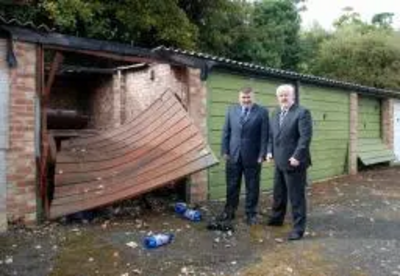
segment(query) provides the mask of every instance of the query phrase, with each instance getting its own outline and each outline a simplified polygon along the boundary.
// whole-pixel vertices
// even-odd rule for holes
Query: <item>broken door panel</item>
[[[147,109],[131,121],[117,128],[84,138],[77,138],[63,142],[60,151],[57,155],[54,198],[50,210],[50,218],[54,218],[85,210],[91,209],[125,199],[131,198],[196,172],[207,168],[217,163],[216,159],[199,131],[182,105],[171,91],[167,91]]]

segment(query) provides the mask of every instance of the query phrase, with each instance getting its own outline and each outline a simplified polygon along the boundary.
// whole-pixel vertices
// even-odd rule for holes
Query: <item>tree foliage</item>
[[[305,9],[306,0],[145,0],[39,0],[31,1],[29,5],[18,5],[0,4],[0,15],[19,19],[23,21],[30,21],[55,27],[58,32],[80,36],[125,42],[149,48],[161,45],[197,50],[238,60],[273,67],[293,70],[373,86],[400,89],[400,84],[398,80],[400,66],[400,35],[392,26],[394,14],[389,12],[377,13],[369,23],[362,20],[360,14],[350,7],[343,8],[343,13],[334,23],[334,30],[326,30],[317,25],[308,30],[301,30],[301,11]]]
[[[264,0],[255,2],[250,12],[249,19],[242,28],[241,33],[237,38],[234,49],[236,50],[235,56],[240,60],[245,60],[274,67],[296,70],[298,64],[300,52],[299,35],[301,21],[297,5],[298,1],[286,0]]]
[[[376,14],[369,23],[361,20],[359,14],[355,12],[351,9],[347,9],[344,15],[339,18],[335,23],[335,31],[329,32],[319,29],[312,29],[303,34],[302,40],[303,50],[303,64],[302,69],[308,73],[361,84],[374,87],[385,88],[400,89],[400,81],[399,77],[400,71],[400,35],[391,26],[391,20],[393,15],[389,13]]]
[[[56,28],[59,32],[81,36],[113,40],[132,43],[140,46],[151,47],[162,45],[193,49],[244,61],[288,69],[296,69],[299,58],[298,35],[300,27],[300,19],[298,6],[304,0],[262,0],[256,1],[234,0],[129,0],[114,1],[108,0],[38,0],[34,5],[9,9],[2,12],[26,21],[31,19],[39,24],[45,23]]]

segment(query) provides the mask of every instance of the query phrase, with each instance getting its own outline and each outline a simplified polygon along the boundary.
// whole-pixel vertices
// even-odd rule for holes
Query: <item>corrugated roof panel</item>
[[[358,91],[367,94],[372,94],[378,96],[387,96],[400,98],[400,92],[387,89],[382,89],[360,85],[343,81],[334,80],[323,77],[303,74],[292,71],[288,71],[269,67],[265,67],[251,63],[241,62],[218,56],[214,56],[193,52],[189,53],[184,50],[176,48],[169,48],[164,46],[160,46],[152,50],[155,52],[179,54],[188,57],[195,58],[206,61],[214,60],[218,62],[215,66],[231,69],[245,71],[262,75],[275,77],[286,78],[292,80],[300,80],[310,83],[323,85],[336,87],[352,91]]]

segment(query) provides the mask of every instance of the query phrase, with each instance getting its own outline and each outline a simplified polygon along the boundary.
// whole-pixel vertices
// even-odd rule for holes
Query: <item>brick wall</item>
[[[188,107],[189,113],[193,119],[195,124],[202,132],[204,138],[207,139],[207,89],[204,82],[201,81],[200,76],[200,70],[196,69],[188,69],[188,84],[189,88],[188,99]],[[190,181],[190,198],[191,202],[198,202],[207,200],[208,196],[208,170],[203,170],[192,175]]]
[[[144,110],[168,88],[175,92],[186,106],[186,101],[187,87],[185,82],[186,76],[185,77],[186,71],[182,69],[174,68],[167,64],[155,64],[140,71],[132,72],[127,70],[123,71],[125,83],[125,95],[123,95],[124,102],[123,107],[124,107],[123,116],[125,120],[129,120]]]
[[[87,114],[90,112],[88,104],[90,94],[86,82],[80,78],[69,76],[61,76],[57,75],[55,79],[52,87],[48,105],[49,108],[60,109],[76,110],[82,113]]]
[[[381,121],[382,136],[383,142],[391,149],[395,148],[394,147],[394,122],[393,118],[394,114],[394,100],[392,99],[384,98],[386,99],[382,99],[382,114],[381,118],[382,122]]]
[[[115,116],[119,113],[120,108],[119,103],[119,93],[114,93],[113,87],[114,85],[112,77],[103,76],[97,80],[97,84],[94,88],[92,85],[92,94],[90,104],[92,119],[90,123],[90,126],[97,129],[108,129],[119,125],[119,116]]]
[[[350,121],[349,125],[350,131],[349,143],[348,166],[348,172],[352,175],[357,174],[358,171],[357,160],[358,130],[358,94],[354,92],[353,91],[350,95]]]
[[[35,104],[36,82],[36,49],[35,45],[18,42],[15,42],[14,47],[15,52],[18,62],[18,67],[10,69],[10,74],[11,80],[10,84],[9,117],[9,136],[10,140],[9,149],[7,152],[7,207],[10,220],[22,220],[26,222],[31,222],[36,220],[36,183],[35,138]]]

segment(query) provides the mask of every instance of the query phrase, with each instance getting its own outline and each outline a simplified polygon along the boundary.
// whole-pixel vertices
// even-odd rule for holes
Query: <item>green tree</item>
[[[326,30],[320,25],[316,22],[310,29],[302,31],[300,37],[301,53],[301,57],[300,62],[298,68],[300,72],[306,73],[310,73],[313,67],[315,67],[315,63],[319,53],[322,42],[329,39],[333,35]]]
[[[228,56],[234,42],[235,33],[238,27],[242,25],[246,16],[246,8],[250,5],[243,0],[180,0],[179,5],[185,12],[190,21],[198,27],[198,32],[197,49],[209,53],[220,55]]]
[[[400,80],[398,77],[400,73],[400,37],[398,33],[387,31],[383,31],[377,28],[371,29],[367,32],[360,32],[358,26],[353,26],[349,25],[338,30],[331,38],[322,42],[314,65],[311,71],[313,74],[326,76],[328,77],[375,87],[384,88],[400,89]]]
[[[374,15],[371,21],[372,24],[379,27],[384,28],[392,28],[394,13],[386,12],[382,12],[384,13],[379,13]]]
[[[168,46],[172,45],[190,49],[195,47],[198,30],[196,26],[190,22],[184,11],[178,5],[178,0],[149,0],[145,1],[137,0],[109,1],[91,0],[40,0],[29,6],[9,6],[1,7],[3,16],[10,17],[16,17],[24,21],[32,20],[39,24],[44,23],[56,28],[60,32],[80,36],[129,42],[138,45],[149,47],[157,46],[163,44]]]
[[[333,25],[337,28],[339,28],[348,25],[365,25],[365,23],[361,20],[360,15],[358,12],[354,11],[354,9],[353,8],[348,6],[342,9],[343,13],[338,19],[334,21]]]
[[[295,70],[300,60],[300,48],[299,33],[301,20],[297,4],[302,1],[282,0],[264,0],[259,2],[255,2],[253,18],[254,30],[258,33],[254,47],[255,52],[259,54],[259,60],[264,64],[281,68]]]
[[[297,68],[300,57],[300,47],[299,40],[300,20],[299,11],[302,7],[304,0],[263,0],[258,1],[234,0],[129,0],[114,1],[108,0],[38,0],[32,5],[21,7],[12,7],[0,13],[20,18],[24,21],[32,20],[39,24],[44,23],[55,28],[59,32],[78,36],[121,41],[149,48],[161,45],[179,47],[187,49],[194,49],[243,61],[293,70]]]

